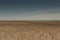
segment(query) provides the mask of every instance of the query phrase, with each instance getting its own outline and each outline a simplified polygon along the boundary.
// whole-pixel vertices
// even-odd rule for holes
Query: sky
[[[60,0],[0,0],[0,20],[60,20]]]

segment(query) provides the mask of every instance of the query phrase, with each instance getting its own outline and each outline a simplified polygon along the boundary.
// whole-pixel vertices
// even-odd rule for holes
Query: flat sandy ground
[[[60,40],[60,21],[0,21],[0,40]]]

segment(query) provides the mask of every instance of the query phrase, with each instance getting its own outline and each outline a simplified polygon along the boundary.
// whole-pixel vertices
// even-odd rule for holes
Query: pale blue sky
[[[0,20],[60,20],[60,0],[0,0]]]

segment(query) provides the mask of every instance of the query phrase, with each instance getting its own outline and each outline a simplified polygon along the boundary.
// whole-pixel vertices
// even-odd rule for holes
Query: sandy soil
[[[60,21],[0,21],[0,40],[60,40]]]

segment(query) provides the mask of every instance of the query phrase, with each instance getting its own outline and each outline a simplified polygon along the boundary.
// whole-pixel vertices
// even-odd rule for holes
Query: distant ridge
[[[5,20],[6,21],[0,21],[0,26],[3,25],[17,25],[15,26],[22,25],[56,25],[60,26],[60,21],[11,21],[13,20],[9,21]]]

